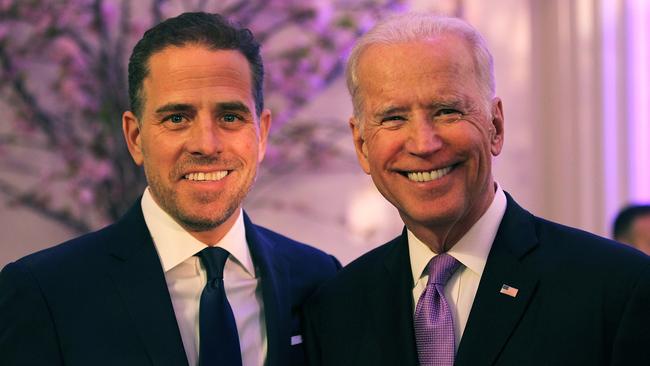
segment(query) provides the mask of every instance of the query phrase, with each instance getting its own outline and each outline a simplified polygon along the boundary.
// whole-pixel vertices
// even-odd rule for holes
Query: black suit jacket
[[[456,357],[456,366],[507,365],[585,365],[650,365],[650,259],[638,251],[600,237],[538,218],[518,206],[508,194],[507,208],[489,255]],[[412,298],[413,283],[406,236],[404,232],[400,237],[366,254],[346,267],[311,299],[306,307],[306,343],[311,365],[418,365],[412,317],[414,305]],[[499,293],[503,283],[519,289],[515,298]]]
[[[6,266],[0,274],[0,365],[188,365],[161,264],[146,225],[138,202],[120,221],[103,229],[72,240],[63,244],[28,256]],[[300,321],[303,303],[324,280],[333,276],[340,266],[336,259],[322,252],[255,225],[244,216],[246,236],[257,273],[261,281],[268,344],[267,365],[280,366],[305,364],[303,345],[291,346],[291,337],[302,333]]]

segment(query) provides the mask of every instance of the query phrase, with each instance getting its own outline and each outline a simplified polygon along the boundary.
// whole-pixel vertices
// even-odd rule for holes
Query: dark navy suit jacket
[[[521,208],[507,194],[507,208],[489,255],[456,357],[455,366],[511,365],[516,366],[547,365],[551,366],[650,365],[650,258],[640,252],[600,237],[538,218]],[[413,323],[412,279],[406,233],[391,241],[364,255],[346,267],[311,299],[305,309],[306,327],[305,341],[311,365],[345,366],[384,365],[418,365]],[[514,297],[499,293],[503,283],[517,288],[519,293]]]
[[[6,266],[0,274],[0,365],[188,365],[161,264],[145,222],[138,202],[120,221],[103,229],[72,240],[60,245],[28,256]],[[340,266],[336,259],[320,251],[255,225],[244,216],[246,236],[257,273],[261,281],[268,345],[267,366],[301,365],[305,363],[302,344],[291,346],[291,337],[302,334],[301,317],[303,303],[323,281],[333,276]]]

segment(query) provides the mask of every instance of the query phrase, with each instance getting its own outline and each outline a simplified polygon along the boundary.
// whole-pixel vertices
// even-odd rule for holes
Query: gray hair
[[[493,66],[493,58],[488,48],[485,40],[477,30],[469,24],[461,19],[424,13],[414,13],[410,12],[392,16],[377,24],[366,33],[357,41],[350,54],[346,69],[346,78],[347,86],[353,101],[354,113],[357,118],[361,118],[362,102],[359,94],[358,69],[359,60],[364,51],[373,45],[380,44],[387,45],[404,43],[431,39],[446,34],[458,35],[466,40],[472,51],[474,58],[475,68],[482,92],[487,102],[495,96],[495,84]]]

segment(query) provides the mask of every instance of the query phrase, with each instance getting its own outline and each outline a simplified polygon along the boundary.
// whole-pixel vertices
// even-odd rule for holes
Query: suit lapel
[[[291,310],[289,287],[288,281],[289,277],[286,260],[276,252],[273,252],[274,243],[266,238],[251,222],[244,212],[244,221],[246,233],[246,237],[256,270],[261,282],[268,344],[267,361],[267,366],[283,366],[287,364],[290,357],[291,319]]]
[[[378,350],[383,364],[417,365],[417,355],[414,335],[412,313],[413,309],[412,300],[412,293],[413,281],[410,266],[406,232],[405,230],[402,235],[389,243],[390,248],[376,276],[374,290],[369,294],[367,309],[371,310],[373,315],[373,329],[379,346]]]
[[[522,317],[537,287],[538,277],[526,265],[525,260],[529,254],[538,245],[531,214],[521,208],[507,195],[508,205],[490,252],[458,351],[455,366],[492,365]],[[516,296],[499,293],[504,284],[518,289]]]
[[[116,225],[117,236],[109,241],[108,250],[111,256],[109,263],[109,272],[114,281],[120,295],[150,358],[152,365],[164,364],[187,365],[187,360],[164,275],[159,258],[145,223],[140,206],[139,200]]]

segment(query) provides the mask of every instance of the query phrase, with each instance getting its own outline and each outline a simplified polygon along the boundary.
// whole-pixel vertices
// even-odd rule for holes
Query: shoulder
[[[281,257],[290,264],[293,270],[302,273],[321,272],[324,274],[334,274],[341,266],[338,260],[333,256],[319,249],[307,244],[297,241],[286,236],[264,227],[249,223],[250,227],[254,229],[255,234],[261,242],[266,243],[270,255]]]
[[[348,298],[358,296],[362,296],[368,289],[376,287],[379,281],[388,274],[388,267],[399,266],[404,260],[408,261],[408,250],[401,235],[390,241],[379,246],[362,255],[358,258],[348,264],[331,280],[326,283],[317,293],[315,297],[317,302],[322,302],[326,303],[330,299],[335,302],[342,298]]]
[[[112,225],[99,230],[83,235],[53,246],[28,255],[6,266],[9,267],[21,267],[26,270],[51,273],[71,268],[81,264],[86,263],[94,258],[98,252],[104,251],[106,243],[115,235]]]
[[[247,237],[253,256],[257,255],[258,263],[266,263],[273,274],[279,278],[283,278],[289,292],[292,309],[301,309],[307,299],[324,283],[334,277],[341,266],[336,258],[316,248],[289,238],[276,232],[250,223],[247,226]]]
[[[539,242],[548,252],[556,252],[558,258],[562,258],[578,268],[585,269],[592,268],[602,273],[608,269],[616,270],[616,273],[639,270],[650,265],[650,257],[631,247],[603,237],[582,230],[539,218],[535,217],[535,226]]]
[[[260,236],[273,243],[274,248],[284,253],[285,252],[290,253],[296,256],[304,256],[308,258],[312,258],[321,259],[329,256],[327,253],[311,245],[297,241],[284,235],[264,227],[255,224],[254,226]]]
[[[90,285],[98,279],[94,274],[101,272],[106,256],[102,255],[107,238],[112,236],[110,227],[81,236],[44,250],[31,254],[5,266],[0,273],[0,312],[5,312],[17,318],[10,320],[5,318],[0,321],[15,322],[23,321],[28,323],[37,318],[42,319],[54,302],[65,302],[79,294],[82,287],[86,284]],[[20,315],[22,311],[27,311],[35,318],[31,320]]]
[[[386,266],[392,265],[399,258],[404,256],[408,257],[408,251],[404,237],[401,235],[388,242],[384,243],[362,255],[350,263],[342,270],[341,275],[353,277],[372,271],[380,270]]]
[[[120,220],[101,229],[80,236],[26,256],[6,266],[2,273],[20,268],[19,272],[28,273],[35,278],[50,283],[57,281],[64,281],[66,277],[86,278],[89,273],[97,272],[107,259],[107,254],[115,249],[132,248],[133,237],[140,241],[150,240],[150,236],[143,219],[139,204],[135,204]]]
[[[512,234],[505,234],[509,239],[532,240],[536,241],[535,251],[547,271],[555,271],[549,264],[553,264],[556,269],[565,269],[578,273],[589,274],[595,276],[622,276],[637,275],[646,270],[650,263],[650,257],[630,247],[617,242],[580,229],[557,223],[534,215],[522,208],[508,195],[508,207],[499,230],[507,231]]]

